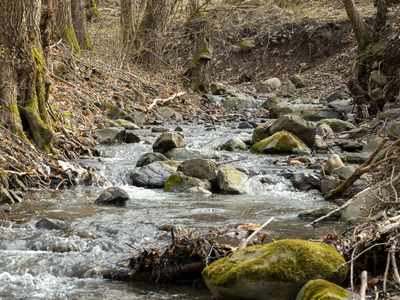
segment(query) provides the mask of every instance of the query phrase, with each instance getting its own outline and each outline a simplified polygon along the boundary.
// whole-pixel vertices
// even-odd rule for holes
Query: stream
[[[330,232],[341,233],[346,226],[337,222],[327,221],[314,228],[304,227],[309,222],[296,217],[300,211],[328,204],[318,191],[299,191],[293,188],[289,179],[279,175],[282,171],[304,171],[303,168],[281,164],[283,156],[253,154],[249,152],[237,153],[213,150],[229,138],[236,137],[246,140],[251,138],[253,129],[235,129],[219,126],[214,129],[203,124],[195,126],[182,126],[187,147],[218,163],[231,161],[232,166],[252,170],[260,176],[267,177],[262,195],[210,195],[166,193],[161,189],[148,189],[129,185],[129,174],[134,168],[141,155],[152,151],[151,145],[160,133],[151,133],[149,129],[138,130],[138,135],[143,139],[140,143],[115,146],[98,146],[102,153],[102,158],[85,158],[71,163],[89,165],[103,174],[94,186],[79,186],[64,190],[52,191],[31,191],[25,195],[24,202],[13,204],[13,213],[3,213],[0,218],[5,220],[0,225],[0,299],[214,299],[206,287],[175,285],[166,283],[118,282],[101,279],[80,279],[81,275],[91,267],[110,267],[130,257],[133,249],[161,247],[170,242],[167,232],[158,230],[160,225],[172,223],[197,231],[223,229],[242,222],[257,222],[262,224],[273,216],[275,220],[264,229],[269,233],[266,241],[288,238],[317,238]],[[125,207],[96,206],[93,201],[109,186],[120,186],[131,196]],[[67,230],[39,230],[34,225],[42,218],[62,219],[71,225]],[[169,125],[173,131],[176,125]]]

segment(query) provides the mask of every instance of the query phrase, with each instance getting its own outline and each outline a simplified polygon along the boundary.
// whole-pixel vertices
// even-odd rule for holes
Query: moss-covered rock
[[[308,282],[300,291],[297,296],[295,300],[345,300],[352,299],[351,292],[346,290],[339,286],[335,284],[325,280],[321,279],[317,279]],[[356,294],[354,299],[358,300],[360,296]]]
[[[310,155],[311,151],[304,142],[294,135],[285,130],[283,130],[272,135],[255,144],[251,148],[251,152],[270,154],[289,154]]]
[[[211,190],[211,183],[208,181],[204,179],[200,179],[183,175],[179,174],[171,174],[164,186],[164,191],[167,192],[185,192],[190,189],[193,188],[198,188],[209,191]]]
[[[333,272],[345,261],[333,246],[313,242],[287,239],[265,245],[250,247],[215,262],[203,270],[202,275],[208,287],[217,299],[267,299],[265,298],[278,300],[294,299],[300,289],[307,281],[315,279],[325,279],[338,284],[342,283],[346,276],[348,271],[347,267],[342,268],[337,272]]]

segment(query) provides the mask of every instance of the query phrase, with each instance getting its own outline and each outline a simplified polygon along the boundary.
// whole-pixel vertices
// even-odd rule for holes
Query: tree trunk
[[[46,106],[50,91],[50,82],[48,78],[47,67],[45,59],[48,47],[43,47],[40,32],[40,27],[46,28],[46,22],[40,17],[52,15],[47,6],[44,11],[41,11],[42,1],[38,0],[33,1],[19,0],[0,0],[0,41],[1,47],[0,74],[0,123],[17,135],[27,140],[26,133],[31,136],[39,148],[49,153],[58,151],[52,148],[52,144],[56,142],[49,115]]]
[[[76,37],[78,42],[81,49],[92,51],[93,49],[93,43],[91,37],[88,32],[87,28],[86,19],[86,15],[84,7],[84,0],[71,0],[71,11],[73,26],[75,30]]]
[[[139,29],[140,48],[143,50],[146,62],[152,67],[153,67],[159,64],[164,52],[163,37],[169,18],[171,10],[171,0],[147,0],[147,4],[144,18],[141,23]]]
[[[58,39],[62,38],[64,44],[70,46],[72,51],[77,55],[81,55],[81,49],[76,36],[74,28],[72,19],[71,4],[71,0],[57,0],[59,1],[54,1],[54,5],[56,17],[56,35]]]
[[[84,0],[85,2],[85,13],[87,21],[90,22],[99,17],[99,10],[98,12],[96,1],[92,0]]]
[[[191,16],[193,19],[189,24],[191,31],[195,37],[196,43],[194,57],[187,72],[184,74],[191,79],[191,87],[193,91],[205,93],[209,93],[209,68],[211,57],[213,50],[213,39],[209,31],[207,18],[204,13],[200,14],[198,11],[199,7],[199,0],[191,0],[189,4]]]
[[[361,18],[355,5],[353,0],[344,0],[343,2],[348,16],[355,34],[358,46],[359,52],[360,53],[365,50],[366,47],[370,41],[371,38]]]

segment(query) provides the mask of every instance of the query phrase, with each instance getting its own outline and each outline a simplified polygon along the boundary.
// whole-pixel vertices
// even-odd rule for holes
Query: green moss
[[[85,46],[85,50],[93,51],[94,49],[94,45],[90,35],[86,35],[88,36],[85,36],[84,40]]]
[[[8,177],[5,172],[1,169],[0,170],[1,175],[2,174],[6,181],[7,179],[8,181]]]
[[[171,174],[164,186],[164,191],[169,192],[173,191],[174,186],[182,184],[183,180],[182,181],[182,176],[178,174]]]
[[[40,75],[44,75],[46,71],[46,64],[43,56],[40,54],[38,50],[33,48],[32,51],[32,56],[34,60],[36,68],[36,69]]]
[[[190,67],[191,67],[197,70],[199,69],[198,62],[200,56],[206,53],[210,54],[210,50],[204,45],[200,50],[199,52],[195,54],[195,56],[192,61],[190,65]]]
[[[67,40],[67,43],[71,46],[72,50],[76,55],[80,56],[82,53],[73,27],[72,24],[67,24],[63,33]]]
[[[19,115],[19,111],[17,105],[13,104],[9,104],[8,107],[6,104],[4,108],[5,110],[6,111],[10,111],[15,113]]]
[[[284,130],[279,132],[278,132],[271,136],[266,138],[255,144],[251,147],[251,151],[254,152],[263,152],[264,149],[265,151],[266,146],[275,140],[278,140],[276,145],[272,148],[279,150],[281,152],[292,152],[293,149],[303,145],[304,143],[294,135]]]
[[[91,11],[93,15],[93,16],[98,17],[99,17],[100,14],[98,9],[97,8],[96,4],[94,0],[91,0],[90,3]]]
[[[242,41],[240,45],[241,46],[246,46],[247,45],[247,41],[245,40],[246,41]]]
[[[336,249],[329,245],[313,242],[287,239],[275,242],[265,245],[250,247],[236,252],[223,259],[218,260],[203,270],[202,275],[206,280],[211,280],[212,285],[228,287],[233,284],[239,279],[245,278],[252,281],[287,282],[305,282],[312,279],[323,278],[335,282],[342,282],[346,276],[348,271],[347,267],[342,268],[337,272],[333,272],[345,261],[339,254]]]
[[[201,80],[197,78],[198,79],[194,79],[192,83],[192,90],[195,92],[201,93],[200,86],[201,88]]]
[[[347,293],[344,289],[337,285],[328,281],[319,279],[309,282],[305,288],[304,292],[301,297],[301,300],[326,300],[330,299],[334,300],[346,298],[347,300]]]

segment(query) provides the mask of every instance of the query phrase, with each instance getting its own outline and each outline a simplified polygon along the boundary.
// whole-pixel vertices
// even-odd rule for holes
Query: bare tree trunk
[[[355,34],[358,45],[359,53],[363,51],[370,41],[371,38],[361,18],[355,5],[353,0],[344,0],[343,2],[348,16]]]
[[[189,68],[185,75],[191,79],[191,87],[193,91],[205,93],[209,93],[209,86],[210,82],[209,77],[209,67],[213,50],[213,39],[209,31],[209,26],[207,18],[205,15],[198,12],[200,5],[199,0],[191,0],[189,4],[191,16],[193,19],[189,24],[191,30],[195,36],[196,44],[194,56]]]
[[[159,57],[162,58],[164,50],[164,46],[162,42],[166,26],[169,20],[171,9],[171,0],[147,0],[147,4],[144,18],[140,25],[139,30],[140,47],[144,49],[145,61],[152,67],[156,66],[160,62]]]
[[[71,0],[71,11],[73,26],[76,36],[78,42],[81,49],[92,51],[93,49],[93,42],[88,32],[87,28],[86,19],[86,15],[84,7],[84,0]]]
[[[56,34],[58,38],[62,38],[64,43],[65,44],[70,46],[73,52],[80,56],[81,52],[81,49],[76,36],[74,28],[72,19],[71,4],[71,0],[60,0],[54,1],[54,5],[56,16]]]
[[[40,149],[49,152],[58,153],[52,145],[56,142],[49,115],[46,106],[50,92],[50,82],[48,78],[47,67],[45,59],[48,46],[43,48],[40,33],[40,27],[49,28],[47,21],[42,20],[41,16],[51,17],[50,6],[41,11],[42,0],[0,0],[0,43],[2,47],[0,66],[0,110],[0,123],[4,126],[8,127],[11,131],[27,140],[26,133],[31,136]],[[49,0],[42,1],[48,5]]]
[[[374,31],[374,35],[377,35],[384,27],[386,22],[387,4],[386,0],[376,0],[377,9],[377,13],[375,22]]]

